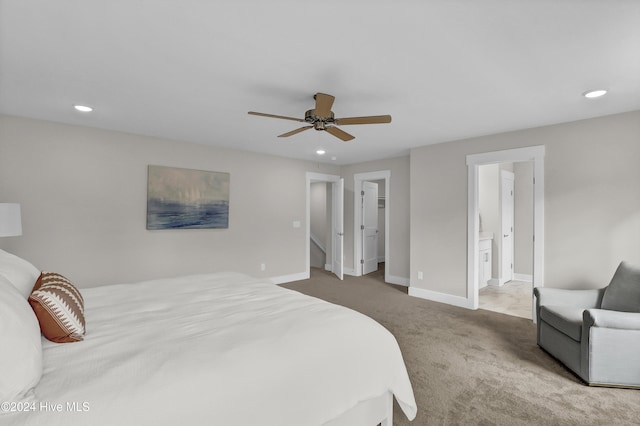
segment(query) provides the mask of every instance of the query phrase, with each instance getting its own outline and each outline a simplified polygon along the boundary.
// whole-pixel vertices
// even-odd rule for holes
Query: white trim
[[[323,252],[326,254],[326,249],[324,246],[313,233],[310,233],[310,238],[321,250]]]
[[[379,256],[378,259],[378,263],[380,263],[385,262],[386,258],[385,256]]]
[[[362,276],[362,270],[359,266],[359,261],[362,257],[362,243],[359,231],[362,224],[362,207],[359,201],[363,181],[385,180],[385,271],[384,282],[390,282],[390,271],[392,259],[392,254],[390,251],[389,246],[391,231],[389,224],[392,203],[391,202],[391,170],[378,171],[354,174],[354,227],[353,231],[354,235],[353,241],[354,245],[353,270],[355,276]]]
[[[394,284],[403,286],[408,287],[410,286],[410,282],[409,278],[401,277],[388,274],[388,279],[385,281],[391,284]]]
[[[492,278],[487,281],[487,285],[490,286],[496,287],[500,287],[505,283],[500,279],[496,278]]]
[[[473,309],[468,298],[442,293],[424,289],[411,286],[408,290],[408,294],[411,296],[429,300],[437,302],[444,303],[460,307],[466,308]]]
[[[331,264],[325,264],[324,267],[325,270],[331,272],[333,272],[333,265]]]
[[[514,280],[519,281],[527,282],[532,283],[533,281],[533,275],[529,274],[526,274],[514,273]]]
[[[468,231],[467,246],[467,303],[471,309],[478,309],[478,246],[479,242],[478,197],[478,169],[480,165],[508,162],[515,162],[534,161],[534,188],[533,271],[533,287],[542,287],[544,283],[544,167],[545,145],[529,147],[467,155],[466,162],[468,169],[468,198],[467,227]]]
[[[311,212],[310,214],[311,206],[311,182],[330,182],[334,183],[340,180],[342,177],[335,175],[323,174],[311,172],[306,172],[306,236],[305,240],[306,260],[306,277],[305,279],[310,277],[310,245],[311,239],[310,222]],[[332,209],[336,208],[332,204]],[[336,252],[332,251],[332,256]],[[332,250],[336,249],[332,247]]]
[[[292,274],[273,277],[267,279],[274,284],[280,284],[308,279],[310,278],[309,272],[302,272],[300,273]]]
[[[343,270],[343,274],[346,275],[354,276],[358,276],[360,275],[356,275],[356,271],[352,268],[344,268]]]

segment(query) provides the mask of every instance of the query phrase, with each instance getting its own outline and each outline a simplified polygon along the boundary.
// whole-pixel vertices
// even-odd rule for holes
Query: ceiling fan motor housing
[[[315,130],[321,131],[326,129],[325,124],[329,123],[333,123],[335,121],[334,117],[334,113],[330,110],[328,117],[317,117],[315,109],[311,109],[306,111],[305,116],[305,121],[314,125]]]

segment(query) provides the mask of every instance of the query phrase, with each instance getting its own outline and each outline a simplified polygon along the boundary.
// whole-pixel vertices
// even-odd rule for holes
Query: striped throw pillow
[[[84,301],[80,292],[66,277],[56,273],[42,272],[36,283],[32,292],[28,299],[37,317],[42,333],[48,340],[59,343],[82,341],[85,333]]]

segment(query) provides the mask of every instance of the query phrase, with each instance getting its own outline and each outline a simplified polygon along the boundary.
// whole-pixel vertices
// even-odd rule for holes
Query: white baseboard
[[[486,282],[490,286],[494,286],[499,287],[503,285],[504,283],[505,282],[501,280],[496,278],[492,278]]]
[[[354,276],[358,276],[353,268],[343,268],[343,273],[346,275]]]
[[[533,281],[533,276],[530,274],[526,274],[514,273],[513,278],[514,280],[527,282],[532,283]]]
[[[470,301],[466,298],[419,288],[414,287],[410,286],[407,293],[411,296],[429,300],[452,305],[469,309],[473,309],[473,306],[470,305]]]
[[[379,256],[378,259],[378,263],[385,262],[386,262],[386,257],[384,256]]]
[[[333,270],[332,264],[325,264],[324,269],[328,271],[332,272]]]
[[[532,283],[533,281],[533,276],[528,274],[522,274],[514,273],[512,278],[516,281],[520,281]],[[502,287],[507,281],[501,278],[500,279],[496,278],[493,278],[488,281],[488,285],[493,286]]]
[[[386,278],[386,282],[393,284],[409,287],[409,278],[401,277],[392,275],[388,275]]]
[[[274,284],[281,284],[296,281],[302,280],[311,278],[309,272],[303,272],[299,273],[267,278]]]

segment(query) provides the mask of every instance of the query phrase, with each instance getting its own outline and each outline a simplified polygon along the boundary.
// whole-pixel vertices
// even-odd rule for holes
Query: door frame
[[[390,273],[392,262],[392,254],[390,250],[390,241],[391,231],[389,222],[392,203],[390,202],[391,198],[391,170],[381,170],[372,172],[360,173],[354,174],[354,219],[353,236],[354,246],[353,269],[355,276],[362,276],[362,269],[359,264],[359,261],[362,257],[362,240],[359,233],[362,223],[362,207],[359,201],[363,181],[369,181],[385,180],[385,276],[384,278],[385,282],[408,286],[408,280],[400,277],[394,277]]]
[[[335,175],[323,174],[311,172],[306,172],[306,233],[305,243],[306,245],[306,260],[305,279],[310,278],[310,245],[311,233],[310,229],[311,213],[311,183],[320,182],[325,182],[332,183],[332,195],[333,197],[335,185],[341,178],[341,176]],[[331,220],[331,229],[333,229],[333,223],[336,212],[336,205],[332,200],[331,211],[332,209]],[[332,257],[335,253],[334,238],[332,235]],[[330,271],[333,272],[333,266]],[[329,264],[333,265],[333,261]]]
[[[481,165],[511,162],[520,162],[533,161],[534,196],[533,233],[533,287],[544,287],[544,167],[545,145],[535,146],[476,154],[467,155],[466,160],[468,176],[467,246],[467,308],[478,309],[479,290],[478,285],[479,255],[478,257],[479,234],[478,201],[478,169]],[[536,321],[535,312],[535,300],[532,301],[533,320]]]

